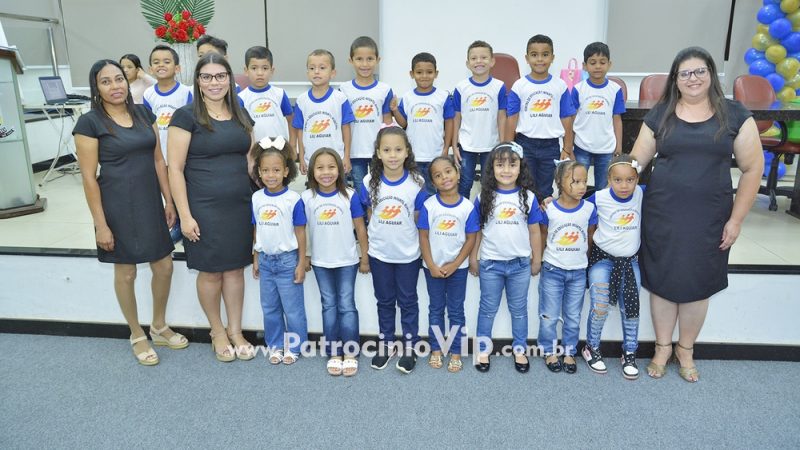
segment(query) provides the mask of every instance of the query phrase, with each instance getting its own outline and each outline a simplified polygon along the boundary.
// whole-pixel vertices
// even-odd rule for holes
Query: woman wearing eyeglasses
[[[251,191],[248,168],[251,163],[247,155],[252,143],[252,121],[247,112],[241,108],[235,90],[231,69],[224,57],[212,52],[203,56],[197,63],[194,74],[194,102],[175,111],[168,130],[168,165],[170,185],[181,222],[188,268],[200,271],[196,282],[199,301],[209,321],[211,329],[212,348],[218,361],[228,362],[238,358],[245,361],[255,357],[253,346],[244,339],[241,328],[244,288],[243,268],[252,263],[252,230],[250,206]],[[227,330],[223,323],[220,311],[220,296],[224,302],[227,315]]]
[[[679,52],[672,63],[665,90],[659,102],[646,116],[631,155],[643,166],[652,161],[654,166],[643,201],[641,261],[642,285],[651,292],[651,313],[656,336],[655,354],[647,369],[652,378],[661,378],[665,373],[665,367],[673,353],[680,365],[679,376],[690,382],[698,382],[699,374],[693,360],[693,346],[701,330],[709,305],[709,297],[727,287],[729,249],[737,239],[744,219],[755,199],[763,169],[763,160],[757,128],[750,112],[737,102],[724,98],[713,59],[707,51],[698,47],[690,47]],[[742,172],[734,200],[731,173],[731,155],[735,155],[737,166]],[[676,347],[672,348],[672,336],[677,323],[679,332]]]

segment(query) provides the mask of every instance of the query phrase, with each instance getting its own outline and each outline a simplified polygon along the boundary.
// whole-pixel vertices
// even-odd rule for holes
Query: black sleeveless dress
[[[720,250],[723,229],[731,214],[733,203],[733,188],[730,172],[734,141],[741,126],[751,113],[736,101],[725,100],[729,128],[717,137],[719,122],[716,115],[703,122],[690,123],[673,116],[673,128],[663,136],[656,132],[665,108],[662,104],[651,110],[644,119],[645,124],[655,132],[657,156],[643,200],[642,213],[642,241],[640,261],[643,287],[674,303],[685,303],[705,299],[729,286],[727,277],[729,252]]]

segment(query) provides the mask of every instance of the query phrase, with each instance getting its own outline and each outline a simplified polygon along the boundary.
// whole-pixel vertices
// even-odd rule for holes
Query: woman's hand
[[[199,225],[192,217],[188,217],[181,220],[181,229],[183,236],[193,243],[199,241],[200,237]]]
[[[470,257],[469,260],[469,269],[468,269],[470,274],[477,277],[479,274],[479,265],[477,259]]]
[[[108,226],[107,226],[97,228],[95,233],[97,246],[104,250],[109,252],[113,251],[115,246],[113,234]]]
[[[177,214],[176,209],[174,204],[167,203],[164,208],[167,224],[170,229],[175,225],[177,218]]]
[[[731,248],[737,239],[740,233],[741,229],[741,224],[730,219],[724,226],[720,247],[719,245],[720,250],[725,251]]]
[[[301,160],[300,159],[299,165],[300,163],[300,171],[302,175],[307,175],[307,166],[304,160],[305,159]]]

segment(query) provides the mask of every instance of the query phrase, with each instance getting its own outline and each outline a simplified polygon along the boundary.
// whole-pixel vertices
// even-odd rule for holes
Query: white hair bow
[[[554,159],[553,161],[556,166],[557,166],[562,163],[566,162],[571,161],[568,157],[567,159],[560,160]]]
[[[508,141],[510,142],[504,142],[498,145],[496,148],[500,148],[501,147],[506,146],[510,147],[510,150],[519,156],[520,159],[524,158],[523,157],[523,149],[521,145],[513,141]]]
[[[631,163],[631,167],[635,169],[639,174],[642,172],[643,168],[638,162],[638,161],[634,159]]]
[[[259,141],[259,145],[262,149],[266,149],[272,147],[279,149],[277,150],[282,150],[286,144],[285,138],[281,136],[277,136],[276,138],[272,139],[265,137]]]

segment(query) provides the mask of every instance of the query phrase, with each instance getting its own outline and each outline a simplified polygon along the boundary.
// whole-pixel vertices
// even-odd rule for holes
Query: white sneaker
[[[636,380],[639,376],[639,370],[635,358],[635,353],[631,352],[624,352],[621,358],[622,367],[623,373],[624,378],[631,380]]]
[[[599,374],[603,374],[607,373],[607,368],[599,351],[587,344],[584,347],[582,351],[582,356],[585,360],[589,368],[594,372]]]

